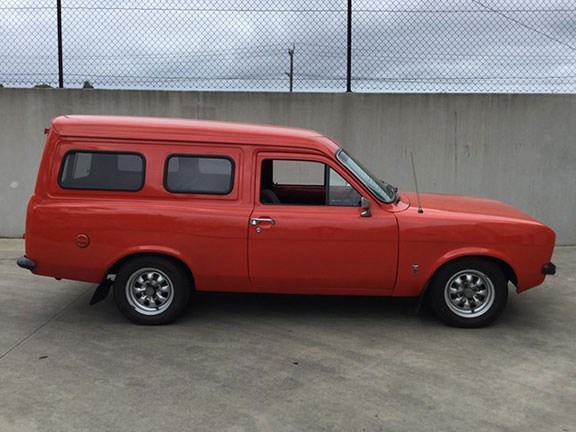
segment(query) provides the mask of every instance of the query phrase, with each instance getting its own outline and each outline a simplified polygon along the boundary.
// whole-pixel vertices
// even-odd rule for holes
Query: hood
[[[458,213],[463,213],[492,216],[496,216],[533,221],[537,221],[527,214],[513,207],[496,200],[456,195],[427,193],[425,194],[420,194],[421,204],[425,214],[427,209]],[[418,202],[416,193],[412,192],[403,192],[399,193],[402,200],[409,203],[411,207],[418,207]]]

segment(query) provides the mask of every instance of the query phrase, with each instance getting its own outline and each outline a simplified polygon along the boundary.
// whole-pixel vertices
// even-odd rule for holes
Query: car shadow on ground
[[[193,294],[186,312],[177,322],[183,323],[204,320],[222,319],[228,317],[243,320],[252,320],[260,317],[275,321],[299,319],[310,319],[369,320],[392,321],[396,322],[405,320],[412,321],[418,319],[432,322],[437,321],[433,314],[425,304],[421,305],[419,298],[384,297],[378,296],[340,296],[242,293],[197,293]],[[121,321],[122,317],[115,307],[111,293],[105,301],[90,307],[87,302],[96,288],[90,290],[88,297],[81,300],[79,307],[89,313],[105,314],[111,320],[115,314]]]
[[[435,316],[430,307],[418,298],[367,296],[292,295],[287,294],[221,293],[193,293],[189,306],[177,323],[184,324],[205,321],[223,320],[232,319],[236,321],[250,321],[264,319],[268,322],[313,321],[337,320],[350,322],[360,320],[382,324],[393,324],[398,325],[419,323],[427,325],[443,325]],[[507,309],[494,325],[504,324],[517,326],[523,324],[528,325],[533,320],[535,311],[530,303],[514,298],[514,293],[511,288]],[[94,306],[89,306],[88,301],[94,292],[95,286],[81,301],[79,307],[83,313],[101,315],[103,319],[113,322],[121,322],[125,321],[115,306],[111,293],[105,301]]]
[[[369,296],[342,296],[308,295],[224,293],[194,293],[187,315],[199,315],[217,313],[252,316],[263,315],[290,316],[313,315],[329,317],[353,318],[359,315],[366,318],[374,317],[415,315],[419,304],[419,298],[404,298]]]

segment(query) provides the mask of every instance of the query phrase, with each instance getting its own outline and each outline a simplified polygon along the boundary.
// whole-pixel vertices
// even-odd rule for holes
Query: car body
[[[48,135],[35,189],[28,206],[26,228],[26,254],[18,263],[38,275],[96,283],[120,293],[124,292],[124,313],[135,322],[153,324],[173,321],[182,311],[166,314],[168,296],[175,299],[176,278],[189,290],[208,291],[418,297],[437,284],[438,272],[462,263],[474,271],[445,282],[441,290],[461,314],[441,316],[447,323],[468,327],[484,325],[494,320],[501,311],[473,316],[482,296],[473,294],[500,279],[512,282],[519,293],[540,284],[556,268],[550,263],[556,235],[550,228],[518,210],[494,200],[437,194],[421,194],[421,213],[415,193],[401,192],[374,177],[332,140],[314,131],[274,126],[177,119],[107,116],[65,116],[54,119]],[[133,279],[122,268],[139,269],[134,260],[155,270],[155,259],[171,264]],[[170,294],[162,293],[151,283],[169,279]],[[119,278],[133,288],[117,288]],[[466,301],[473,314],[464,313]],[[481,262],[482,272],[471,263]]]

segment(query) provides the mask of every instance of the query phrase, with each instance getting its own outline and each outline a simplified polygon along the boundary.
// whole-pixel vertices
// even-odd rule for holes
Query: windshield
[[[358,162],[355,160],[342,149],[340,149],[336,155],[337,159],[347,168],[351,171],[353,175],[357,178],[380,200],[384,202],[389,203],[397,201],[397,188],[377,178]]]

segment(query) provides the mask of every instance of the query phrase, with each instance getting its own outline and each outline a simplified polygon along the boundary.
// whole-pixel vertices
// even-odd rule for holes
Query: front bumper
[[[36,264],[34,261],[30,259],[25,256],[21,256],[17,261],[18,266],[25,269],[32,271],[36,268]]]
[[[554,275],[556,272],[556,265],[551,262],[549,262],[542,267],[542,273],[546,275]]]

